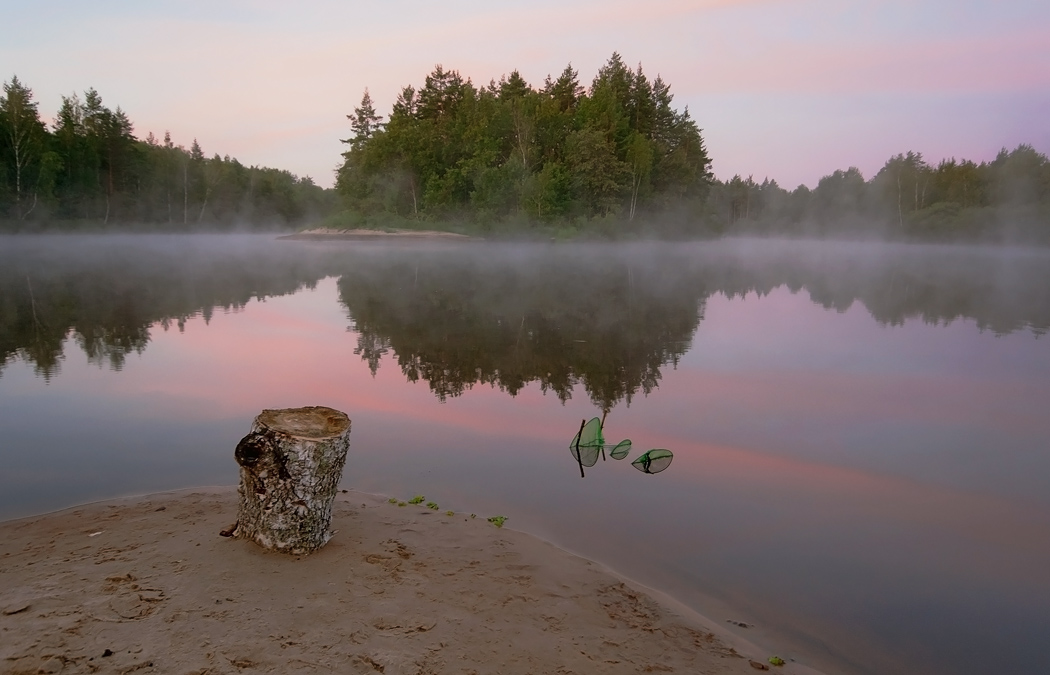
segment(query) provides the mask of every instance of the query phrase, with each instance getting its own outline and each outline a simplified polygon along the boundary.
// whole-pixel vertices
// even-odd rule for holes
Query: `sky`
[[[108,107],[124,109],[140,138],[170,131],[174,143],[188,147],[196,138],[207,154],[233,155],[244,163],[282,168],[330,187],[350,130],[347,119],[367,86],[380,114],[386,115],[401,87],[420,84],[438,63],[482,85],[516,69],[535,87],[571,63],[586,86],[612,53],[669,83],[677,108],[687,107],[702,130],[718,179],[739,175],[775,179],[782,187],[814,186],[823,175],[856,165],[868,179],[894,154],[917,150],[932,164],[951,157],[982,161],[1024,142],[1050,154],[1050,3],[1045,0],[707,0],[536,0],[357,3],[321,0],[292,3],[273,0],[97,0],[93,2],[42,0],[4,8],[5,31],[0,46],[0,79],[16,75],[34,91],[42,116],[50,121],[64,97],[94,86]]]

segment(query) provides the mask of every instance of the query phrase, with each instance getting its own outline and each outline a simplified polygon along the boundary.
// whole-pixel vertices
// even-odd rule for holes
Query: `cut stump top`
[[[350,427],[351,421],[345,413],[328,407],[320,406],[309,406],[300,408],[278,409],[268,409],[259,414],[257,421],[264,426],[276,432],[295,437],[317,440],[340,436]]]

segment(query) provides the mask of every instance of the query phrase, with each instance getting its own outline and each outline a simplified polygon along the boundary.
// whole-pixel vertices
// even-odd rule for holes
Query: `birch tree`
[[[31,169],[36,168],[40,161],[46,130],[39,117],[38,109],[31,90],[22,84],[15,75],[11,80],[3,85],[4,94],[0,99],[0,128],[2,137],[0,141],[4,163],[8,166],[13,179],[13,189],[15,201],[14,211],[16,219],[23,220],[35,205],[35,189],[33,193],[33,203],[27,210],[24,205]]]

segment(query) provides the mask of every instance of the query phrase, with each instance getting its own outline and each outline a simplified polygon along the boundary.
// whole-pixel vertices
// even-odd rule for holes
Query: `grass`
[[[401,501],[394,497],[388,498],[388,503],[395,504],[400,507],[404,507],[409,504],[418,505],[423,504],[429,509],[436,511],[440,510],[439,505],[433,501],[424,501],[427,499],[422,495],[417,495],[406,501]],[[497,515],[488,518],[487,521],[501,529],[508,518],[505,516]],[[446,510],[445,515],[450,517],[455,515],[454,510]],[[475,520],[476,514],[472,513],[468,517]]]

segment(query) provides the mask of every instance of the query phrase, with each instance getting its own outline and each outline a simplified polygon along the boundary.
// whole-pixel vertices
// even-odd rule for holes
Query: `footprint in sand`
[[[104,593],[113,595],[108,604],[110,608],[121,620],[139,620],[145,618],[154,612],[160,604],[168,599],[164,591],[160,589],[142,587],[136,582],[136,578],[130,574],[122,576],[113,576],[106,579],[106,584],[102,589]]]

